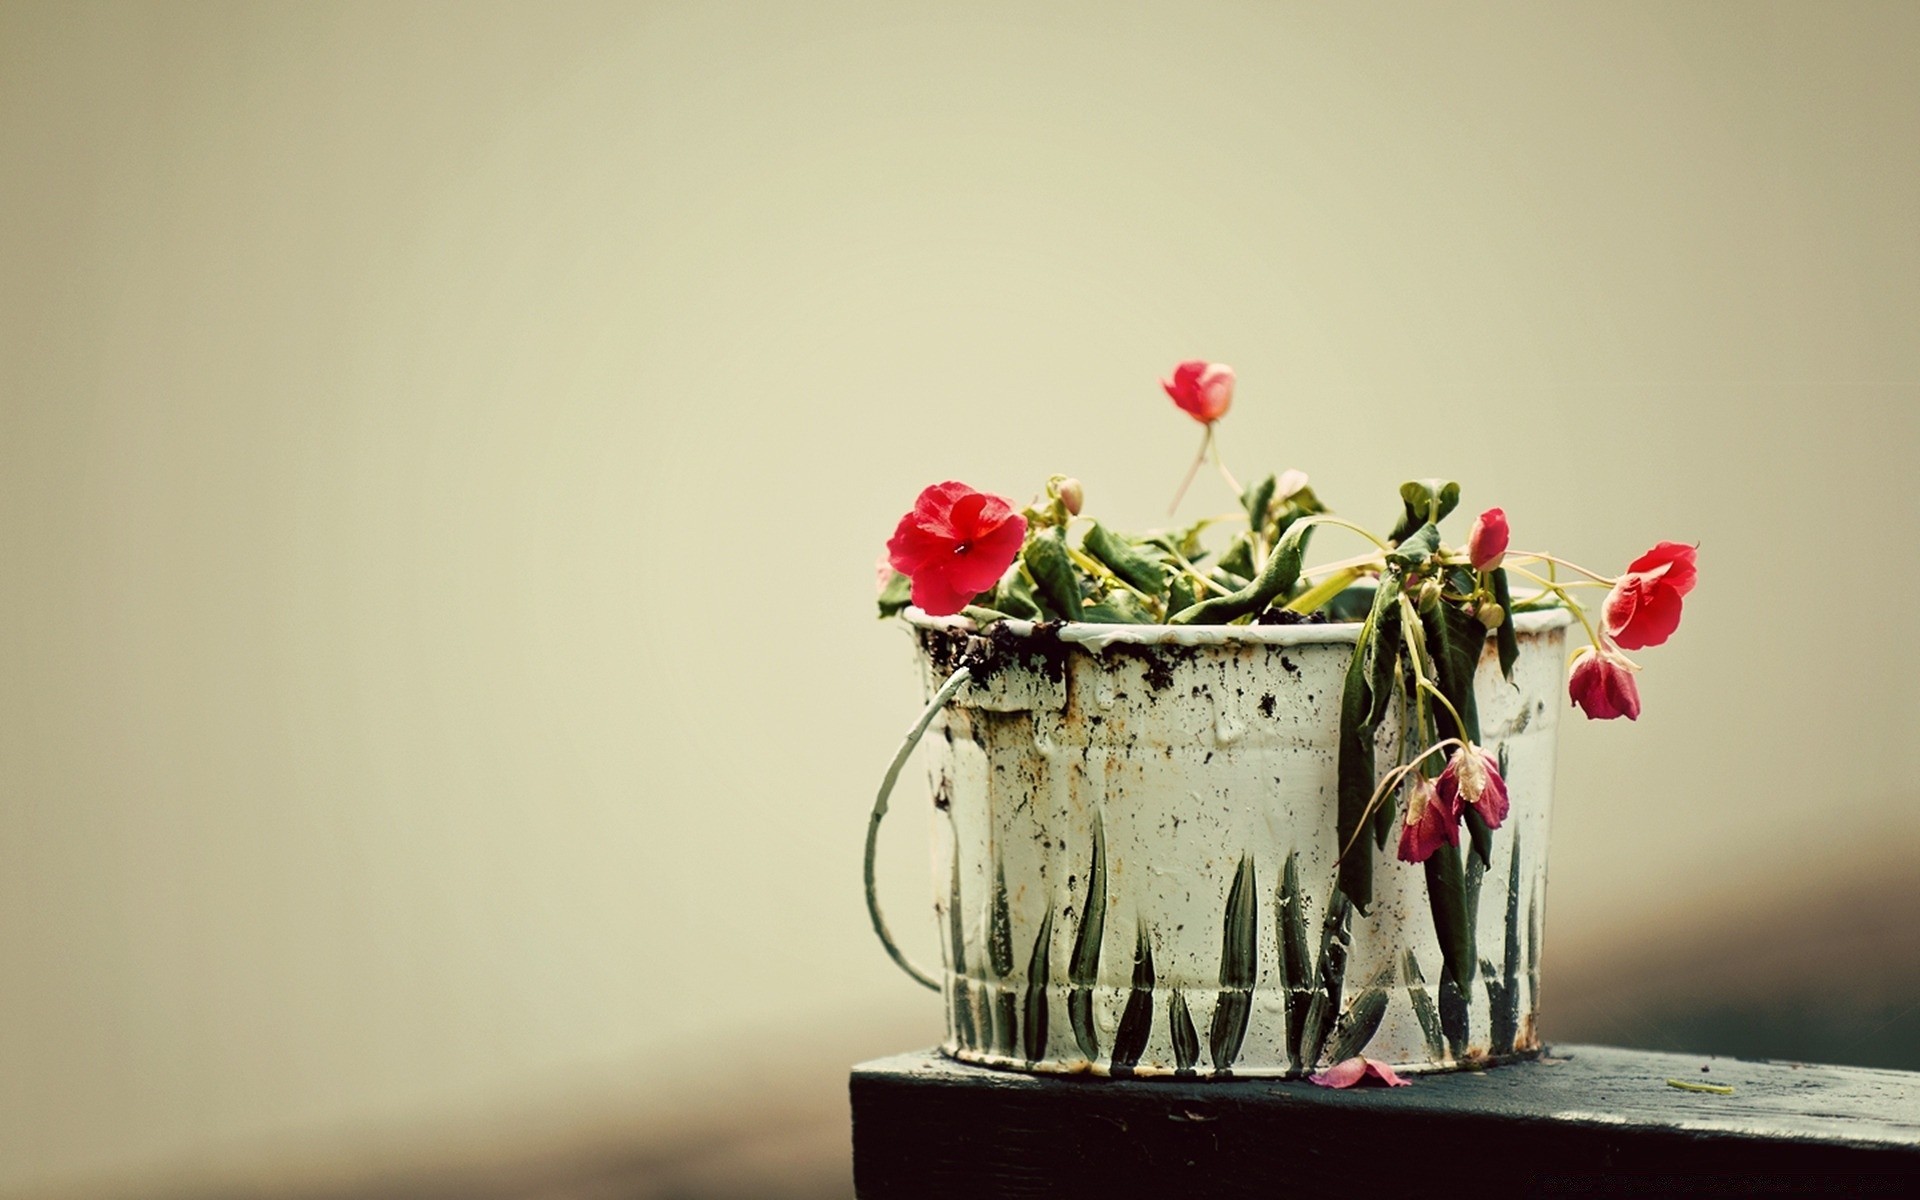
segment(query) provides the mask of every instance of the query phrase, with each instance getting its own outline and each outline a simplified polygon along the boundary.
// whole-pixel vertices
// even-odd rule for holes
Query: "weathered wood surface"
[[[862,1200],[1016,1197],[1128,1197],[1151,1189],[1166,1197],[1445,1194],[1503,1195],[1689,1191],[1920,1195],[1920,1073],[1697,1057],[1586,1046],[1555,1047],[1544,1060],[1481,1072],[1417,1077],[1410,1088],[1335,1091],[1300,1082],[1108,1081],[1033,1077],[964,1066],[927,1051],[855,1067],[851,1080],[856,1184]],[[1733,1095],[1702,1094],[1669,1087],[1667,1079],[1734,1087]]]

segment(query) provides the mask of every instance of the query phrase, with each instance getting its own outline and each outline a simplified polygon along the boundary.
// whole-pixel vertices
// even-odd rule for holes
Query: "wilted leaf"
[[[1248,516],[1250,530],[1263,530],[1267,524],[1268,512],[1276,489],[1277,479],[1272,473],[1264,479],[1242,493],[1241,500]]]
[[[1495,600],[1503,610],[1503,619],[1496,632],[1498,655],[1502,675],[1511,682],[1519,651],[1514,620],[1514,607],[1509,588],[1508,576],[1503,568],[1492,572],[1492,587]]]
[[[1403,513],[1388,540],[1397,543],[1424,524],[1438,524],[1457,506],[1460,496],[1459,484],[1437,479],[1411,480],[1401,486],[1400,493],[1403,503]]]
[[[1096,520],[1084,536],[1082,548],[1129,585],[1156,598],[1164,595],[1167,584],[1167,569],[1143,555],[1137,548],[1109,531]]]
[[[1277,545],[1256,579],[1232,594],[1203,600],[1170,618],[1173,624],[1226,624],[1239,617],[1255,613],[1266,607],[1274,598],[1290,590],[1298,578],[1308,539],[1314,526],[1307,520],[1294,526]]]
[[[1068,555],[1062,531],[1051,529],[1030,538],[1023,550],[1023,560],[1036,586],[1038,596],[1051,616],[1076,622],[1081,619],[1081,594],[1078,576]]]

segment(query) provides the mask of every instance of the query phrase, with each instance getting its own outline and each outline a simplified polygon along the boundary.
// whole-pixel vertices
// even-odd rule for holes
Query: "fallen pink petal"
[[[1398,1076],[1389,1065],[1363,1056],[1354,1056],[1310,1076],[1309,1081],[1319,1086],[1344,1089],[1361,1085],[1370,1079],[1376,1081],[1376,1086],[1401,1087],[1410,1085],[1408,1081]]]

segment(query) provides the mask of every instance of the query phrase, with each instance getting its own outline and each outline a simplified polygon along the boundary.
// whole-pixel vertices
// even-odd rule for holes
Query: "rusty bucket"
[[[876,930],[899,964],[945,997],[948,1054],[965,1061],[1021,1071],[1111,1076],[1272,1077],[1301,1075],[1358,1053],[1410,1072],[1477,1067],[1534,1055],[1549,816],[1569,614],[1553,609],[1518,616],[1520,654],[1510,684],[1489,649],[1475,680],[1483,746],[1501,762],[1512,806],[1486,860],[1465,858],[1475,947],[1465,979],[1445,972],[1422,869],[1380,853],[1372,905],[1362,913],[1335,892],[1338,706],[1357,624],[1210,627],[999,623],[989,628],[907,612],[931,701],[887,774],[868,833],[868,898]],[[933,865],[944,960],[938,973],[914,967],[893,943],[872,891],[873,840],[901,765],[926,732],[935,827]],[[1375,747],[1381,772],[1404,759],[1400,714],[1388,714]]]

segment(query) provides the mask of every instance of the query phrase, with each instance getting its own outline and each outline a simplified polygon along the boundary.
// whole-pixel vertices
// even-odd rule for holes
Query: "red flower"
[[[1409,1086],[1409,1082],[1398,1076],[1389,1065],[1363,1056],[1354,1056],[1308,1077],[1311,1082],[1320,1086],[1343,1089],[1356,1086],[1369,1077],[1379,1080],[1382,1085],[1392,1087]]]
[[[1503,510],[1499,508],[1490,508],[1477,518],[1468,535],[1467,553],[1475,571],[1490,571],[1500,567],[1509,544],[1509,526]]]
[[[1495,760],[1477,747],[1456,749],[1435,785],[1440,802],[1455,813],[1472,806],[1480,815],[1490,829],[1498,829],[1506,818],[1509,808],[1508,792]]]
[[[1590,646],[1577,653],[1569,678],[1570,699],[1591,719],[1609,719],[1624,716],[1631,720],[1637,719],[1641,707],[1633,672],[1638,669],[1626,660],[1608,651],[1595,652]]]
[[[993,587],[1021,550],[1027,523],[1005,499],[980,492],[963,483],[950,481],[929,486],[918,495],[913,510],[903,516],[887,546],[890,566],[911,578],[911,601],[929,615],[942,616],[957,613],[977,595]]]
[[[1694,588],[1697,576],[1695,547],[1663,541],[1633,562],[1608,594],[1603,606],[1606,634],[1626,650],[1662,645],[1672,634],[1681,620],[1682,598]]]
[[[1163,388],[1178,406],[1204,424],[1211,424],[1226,413],[1232,401],[1235,378],[1233,370],[1226,365],[1190,359],[1177,364],[1171,380],[1161,380]]]
[[[1418,775],[1408,793],[1397,857],[1409,863],[1424,862],[1435,853],[1441,844],[1457,845],[1460,814],[1456,799],[1450,803],[1436,790],[1435,782]]]

